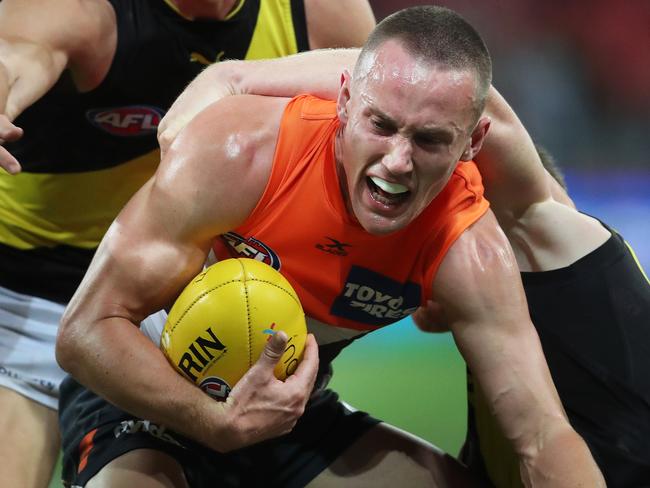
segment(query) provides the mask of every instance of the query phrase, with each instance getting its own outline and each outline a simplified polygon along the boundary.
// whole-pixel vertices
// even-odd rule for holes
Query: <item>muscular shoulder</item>
[[[479,273],[497,262],[507,262],[509,266],[516,266],[512,259],[511,249],[505,236],[492,212],[488,211],[471,226],[461,234],[449,250],[441,266],[441,272],[443,267],[450,268],[451,274],[456,274],[457,271],[462,271],[464,275]]]
[[[227,227],[239,225],[251,212],[261,197],[270,175],[282,115],[288,99],[245,95],[225,98],[209,106],[187,125],[173,143],[157,173],[157,184],[181,189],[211,207],[217,205],[228,218]]]
[[[433,297],[436,301],[446,304],[446,312],[452,317],[467,319],[469,316],[477,319],[494,303],[499,303],[499,299],[507,297],[511,290],[511,285],[520,283],[519,272],[513,252],[504,234],[491,211],[488,211],[470,227],[462,233],[450,248],[442,262],[433,284]]]

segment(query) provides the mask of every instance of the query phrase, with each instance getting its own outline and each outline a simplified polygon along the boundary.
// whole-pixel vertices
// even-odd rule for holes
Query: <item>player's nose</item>
[[[391,140],[387,151],[382,160],[382,163],[391,174],[402,174],[410,172],[413,167],[412,158],[413,150],[411,142],[409,139],[399,134],[395,134]]]

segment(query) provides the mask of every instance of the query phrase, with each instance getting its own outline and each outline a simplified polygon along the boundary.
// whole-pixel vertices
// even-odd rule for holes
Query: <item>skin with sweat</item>
[[[375,234],[387,234],[402,228],[418,216],[444,187],[458,162],[468,149],[475,124],[476,87],[472,73],[427,66],[424,62],[410,56],[399,43],[390,40],[380,51],[367,55],[374,58],[355,71],[354,80],[345,72],[338,108],[341,125],[337,138],[336,150],[340,180],[348,208],[366,230]],[[480,125],[487,126],[487,119],[482,119]]]

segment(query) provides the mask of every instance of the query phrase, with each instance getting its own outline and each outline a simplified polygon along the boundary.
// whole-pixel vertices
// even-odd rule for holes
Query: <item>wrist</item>
[[[197,413],[197,418],[202,419],[195,424],[196,429],[193,438],[202,444],[217,452],[224,453],[237,449],[244,446],[245,442],[241,434],[237,429],[235,420],[233,416],[233,410],[227,402],[220,402],[206,396],[206,400],[201,407],[201,412]]]
[[[538,439],[537,445],[529,449],[526,455],[521,457],[520,468],[522,480],[525,486],[563,488],[584,486],[597,487],[606,487],[605,483],[601,473],[593,458],[585,441],[567,424],[546,434],[542,439]]]

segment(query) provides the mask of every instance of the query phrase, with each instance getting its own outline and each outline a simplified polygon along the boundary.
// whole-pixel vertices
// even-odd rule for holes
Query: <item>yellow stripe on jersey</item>
[[[4,173],[0,175],[0,242],[18,249],[32,249],[38,247],[50,247],[62,244],[88,249],[96,248],[114,218],[129,199],[154,173],[159,161],[159,151],[157,150],[109,169],[88,172],[53,174],[23,173],[13,176]]]
[[[243,6],[246,0],[240,0],[234,4],[233,8],[230,13],[226,16],[225,20],[232,18]],[[164,0],[165,3],[180,16],[188,20],[192,20],[192,19],[182,14],[179,8],[170,0]]]
[[[297,45],[292,17],[290,0],[261,0],[257,24],[245,59],[264,59],[290,55],[298,52]]]
[[[239,0],[234,6],[229,14],[227,15],[225,20],[227,20],[233,17],[240,11],[244,4],[246,0]]]
[[[214,60],[209,60],[201,54],[197,52],[192,52],[190,55],[190,62],[197,62],[202,64],[206,66],[221,61],[225,53],[224,51],[220,51]]]

